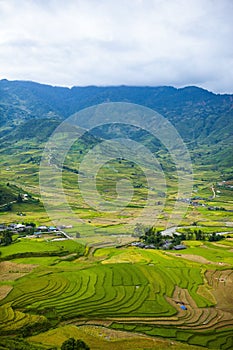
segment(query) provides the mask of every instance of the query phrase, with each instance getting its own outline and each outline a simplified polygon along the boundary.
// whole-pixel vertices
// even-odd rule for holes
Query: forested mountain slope
[[[40,84],[33,82],[0,80],[0,137],[2,142],[10,143],[18,140],[35,138],[39,141],[44,141],[54,129],[63,119],[84,108],[106,102],[129,102],[142,105],[153,109],[167,118],[175,126],[190,149],[196,151],[195,158],[200,157],[202,162],[212,162],[211,153],[221,163],[228,166],[232,166],[233,135],[233,95],[224,95],[216,94],[200,88],[192,86],[178,89],[170,86],[152,87],[117,86],[99,87],[93,86],[65,88]],[[204,154],[204,160],[201,150],[208,147],[208,154]]]

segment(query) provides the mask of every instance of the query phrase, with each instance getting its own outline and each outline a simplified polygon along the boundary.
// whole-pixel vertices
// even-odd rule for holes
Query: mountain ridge
[[[61,87],[26,81],[9,81],[5,79],[0,81],[0,141],[13,142],[15,138],[33,138],[34,134],[39,140],[44,127],[46,138],[53,131],[57,124],[71,115],[85,108],[107,102],[126,102],[138,104],[152,109],[164,116],[175,126],[183,139],[191,149],[209,147],[216,153],[224,151],[230,160],[229,152],[232,153],[233,137],[233,94],[217,94],[196,86],[188,86],[180,88],[169,86],[129,86],[125,85],[115,86],[96,86],[92,85],[83,87],[76,86],[70,87]],[[33,130],[26,132],[30,127],[30,119]]]
[[[140,88],[147,88],[151,89],[158,88],[170,88],[174,90],[183,90],[192,88],[200,90],[205,91],[214,95],[219,96],[233,96],[233,92],[232,94],[228,93],[217,93],[207,89],[200,87],[196,85],[186,85],[181,87],[177,87],[170,85],[134,85],[122,84],[114,85],[116,84],[110,85],[96,85],[92,84],[88,85],[74,85],[69,87],[69,86],[56,85],[51,84],[38,82],[31,80],[11,80],[4,78],[0,80],[0,84],[14,84],[35,85],[39,86],[55,88],[71,90],[77,88],[82,88],[80,89],[87,88]]]

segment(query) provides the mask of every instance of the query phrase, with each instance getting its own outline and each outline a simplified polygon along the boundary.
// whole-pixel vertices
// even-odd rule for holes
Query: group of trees
[[[161,247],[165,242],[160,231],[156,231],[156,229],[152,228],[151,228],[147,230],[141,238],[146,244],[150,245],[152,244],[157,248]]]
[[[223,236],[216,233],[216,232],[211,233],[204,232],[200,229],[196,229],[193,231],[190,229],[186,229],[186,231],[182,233],[181,234],[182,240],[189,240],[206,241],[210,241],[210,242],[214,241],[218,241],[224,238]]]
[[[73,338],[69,338],[62,344],[61,349],[62,350],[90,350],[89,346],[83,341],[79,339],[77,340],[76,340]]]
[[[219,241],[223,239],[224,237],[222,235],[216,234],[215,232],[213,233],[209,236],[209,241],[212,242]]]
[[[0,234],[0,245],[4,245],[5,246],[9,245],[13,242],[12,235],[13,237],[13,232],[7,227],[5,227]],[[25,233],[29,234],[33,234],[34,230],[35,232],[36,224],[33,222],[22,222],[22,224],[26,226],[25,228],[20,230],[18,233],[20,235],[25,235]]]
[[[169,243],[170,247],[181,244],[181,242],[187,240],[208,241],[212,242],[213,241],[218,241],[224,238],[223,236],[216,233],[207,233],[202,231],[201,229],[192,231],[191,229],[185,229],[185,231],[179,234],[173,234],[173,237],[167,236],[163,236],[161,232],[155,228],[151,227],[152,228],[146,228],[143,224],[138,223],[135,227],[133,236],[142,239],[145,244],[150,245],[154,245],[157,249],[161,248],[164,244]]]
[[[161,231],[157,231],[155,228],[151,228],[147,230],[141,238],[144,242],[144,243],[148,245],[152,245],[156,248],[159,249],[164,247],[164,245],[169,244],[169,249],[170,249],[174,246],[181,244],[181,241],[184,240],[182,236],[183,235],[178,235],[174,234],[173,237],[168,236],[168,237],[162,235]]]
[[[24,340],[24,338],[18,337],[8,338],[4,337],[0,339],[0,349],[5,350],[10,350],[8,349],[15,350],[39,350],[42,348],[36,345],[33,345]],[[63,342],[61,346],[61,350],[90,350],[89,346],[83,341],[79,339],[77,340],[76,341],[74,338],[70,338]],[[53,350],[57,350],[57,349],[56,345],[55,347],[51,347],[48,349]]]

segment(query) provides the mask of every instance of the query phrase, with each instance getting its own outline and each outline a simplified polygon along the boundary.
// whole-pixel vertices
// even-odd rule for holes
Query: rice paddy
[[[143,333],[148,336],[166,338],[192,345],[216,349],[216,343],[219,349],[231,349],[233,344],[232,332],[233,328],[233,315],[231,291],[233,286],[232,272],[231,268],[215,264],[211,265],[189,260],[181,259],[174,254],[169,254],[163,251],[147,250],[132,247],[124,248],[107,247],[91,249],[88,257],[77,258],[72,261],[62,261],[61,257],[57,256],[58,262],[48,265],[47,257],[23,257],[12,260],[12,264],[24,267],[24,275],[17,279],[11,278],[1,283],[12,286],[0,302],[0,334],[15,334],[27,331],[29,325],[32,330],[54,326],[77,325],[85,325],[91,322],[98,327],[104,324],[108,329],[121,330],[134,333]],[[215,246],[209,242],[209,250],[218,250],[230,262],[229,251],[230,245],[225,248]],[[71,254],[75,249],[76,240],[71,246],[70,240],[63,245]],[[33,270],[26,270],[24,266],[30,266],[36,259],[41,259],[41,263],[34,266]],[[200,247],[190,248],[194,255],[200,253]],[[36,242],[44,249],[48,242]],[[224,294],[224,303],[220,295]],[[40,334],[34,339],[39,340]],[[43,345],[43,335],[40,341]],[[180,305],[186,306],[183,310]],[[231,266],[233,262],[231,257]],[[215,256],[214,252],[211,257]]]
[[[43,239],[25,238],[7,247],[1,247],[1,264],[9,260],[13,264],[1,274],[0,291],[0,335],[30,335],[28,341],[46,346],[59,346],[68,336],[80,336],[90,344],[92,349],[171,349],[205,348],[229,350],[233,348],[232,270],[233,266],[232,249],[232,241],[228,239],[217,243],[187,241],[188,248],[184,251],[168,252],[141,249],[133,247],[121,247],[132,241],[131,231],[125,231],[125,224],[133,217],[137,217],[144,205],[147,192],[152,191],[146,187],[145,179],[141,175],[136,180],[132,166],[114,161],[101,170],[97,183],[98,189],[105,200],[114,200],[116,196],[115,185],[121,175],[122,165],[127,178],[137,182],[132,202],[120,214],[108,213],[99,213],[84,202],[77,187],[77,175],[63,170],[63,185],[70,206],[78,218],[76,224],[67,231],[73,237],[80,232],[81,238],[58,242]],[[197,205],[190,206],[182,222],[196,230],[196,225],[206,232],[232,231],[233,209],[232,192],[221,192],[215,200],[211,199],[210,183],[217,182],[220,174],[205,173],[199,170],[198,179],[207,176],[202,181],[195,179],[196,196],[206,197]],[[2,222],[19,222],[18,211],[26,213],[25,221],[43,224],[50,224],[50,220],[41,204],[14,203],[11,212],[0,212]],[[31,190],[36,196],[38,192],[38,173],[33,170],[30,164],[12,164],[10,170],[3,169],[3,178],[6,183],[10,174],[12,183]],[[175,180],[168,176],[167,181],[168,196],[163,210],[157,218],[157,227],[165,228],[168,223],[169,216],[173,209],[176,186]],[[201,206],[202,202],[210,206],[223,207],[227,210],[212,211],[206,206]],[[63,218],[63,210],[54,202],[58,218]],[[108,178],[111,167],[117,175],[113,180]],[[118,342],[114,338],[121,334],[126,338]],[[97,330],[103,334],[104,340],[97,335]],[[177,216],[182,208],[182,201],[177,211]],[[57,341],[58,333],[62,337]],[[91,339],[91,331],[94,335]]]

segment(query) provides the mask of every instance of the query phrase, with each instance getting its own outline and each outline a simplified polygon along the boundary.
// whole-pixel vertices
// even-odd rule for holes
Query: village
[[[73,227],[70,225],[52,226],[40,225],[38,226],[34,223],[12,223],[8,224],[0,224],[0,245],[8,245],[12,243],[13,239],[12,240],[13,235],[19,235],[21,238],[26,236],[30,238],[42,238],[40,237],[47,235],[54,240],[58,240],[73,239],[67,233],[62,230]]]

